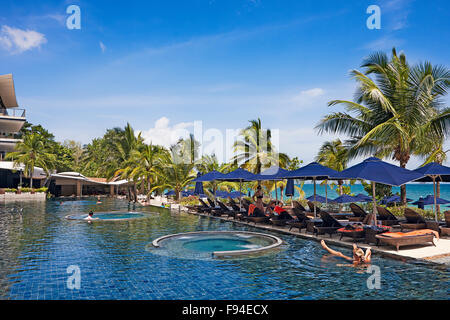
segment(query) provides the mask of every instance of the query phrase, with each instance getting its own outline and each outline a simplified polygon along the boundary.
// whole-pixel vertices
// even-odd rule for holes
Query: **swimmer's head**
[[[93,214],[93,211],[89,211],[88,215],[91,216],[93,216],[94,212]]]

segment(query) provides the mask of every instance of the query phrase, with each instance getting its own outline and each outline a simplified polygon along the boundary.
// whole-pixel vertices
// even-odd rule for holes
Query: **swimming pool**
[[[367,282],[369,275],[365,269],[340,266],[346,262],[325,255],[319,243],[276,233],[286,244],[285,249],[255,258],[226,260],[218,259],[185,259],[178,257],[159,255],[145,249],[147,245],[157,238],[168,234],[212,230],[262,232],[254,227],[235,225],[230,222],[184,214],[175,214],[161,208],[136,208],[136,212],[148,213],[143,218],[107,223],[91,223],[65,219],[66,215],[87,213],[90,209],[97,211],[129,211],[127,203],[119,200],[104,200],[102,204],[92,206],[80,205],[67,206],[55,201],[37,203],[0,205],[0,299],[7,299],[448,299],[449,269],[417,263],[413,264],[374,256],[372,263],[380,268],[381,289],[368,289]],[[80,269],[80,289],[68,289],[67,282],[72,273],[66,273],[70,265]],[[341,249],[346,255],[351,253],[346,249]],[[19,207],[23,207],[23,213],[19,214]]]
[[[109,221],[126,220],[140,218],[145,217],[146,214],[142,213],[125,211],[114,211],[110,212],[95,212],[91,221]],[[87,220],[88,214],[84,213],[86,214],[78,214],[68,215],[67,214],[66,219],[73,220]]]

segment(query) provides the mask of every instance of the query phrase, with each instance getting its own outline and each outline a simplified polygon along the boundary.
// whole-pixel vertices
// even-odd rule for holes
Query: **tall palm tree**
[[[35,167],[41,167],[48,177],[50,171],[54,166],[56,159],[54,155],[50,153],[42,138],[36,133],[31,133],[23,136],[23,141],[17,143],[15,147],[15,151],[7,154],[5,159],[12,160],[15,167],[24,165],[24,173],[25,177],[30,178],[30,187],[33,187],[33,175]]]
[[[162,155],[168,151],[161,146],[149,144],[151,145],[145,145],[140,148],[140,150],[132,150],[131,153],[130,159],[128,162],[129,169],[125,169],[129,175],[130,178],[137,183],[139,181],[146,185],[146,188],[148,191],[147,197],[150,198],[152,183],[157,183],[158,176],[156,172],[157,166],[160,160]]]
[[[340,139],[336,139],[336,140],[324,142],[319,150],[315,160],[321,164],[330,168],[337,171],[341,171],[347,168],[347,166],[349,159],[349,152],[348,148],[344,146]],[[343,195],[343,190],[342,188],[343,184],[343,180],[338,180],[339,192],[340,195]]]
[[[342,105],[346,107],[347,112],[335,112],[324,117],[317,126],[319,133],[326,132],[337,134],[345,134],[350,136],[348,141],[350,158],[375,154],[380,157],[390,157],[399,162],[401,167],[405,167],[411,156],[426,152],[421,146],[432,146],[423,141],[432,141],[437,138],[442,139],[448,135],[448,127],[450,123],[450,108],[442,108],[442,98],[447,92],[450,82],[450,71],[442,66],[434,66],[428,62],[420,63],[410,67],[406,60],[406,56],[402,53],[398,55],[394,47],[390,60],[385,53],[379,52],[370,55],[361,66],[365,71],[351,70],[351,75],[357,82],[358,86],[355,97],[355,101],[341,100],[335,100],[328,102],[329,106]],[[401,193],[402,202],[406,205],[406,186],[401,186]]]
[[[261,173],[262,169],[270,167],[272,165],[277,165],[280,167],[285,168],[289,161],[289,157],[284,153],[277,152],[271,141],[271,130],[262,128],[261,120],[259,118],[256,120],[250,120],[250,125],[240,132],[241,140],[236,141],[234,144],[234,151],[235,155],[232,160],[233,161],[239,164],[244,168],[252,172],[257,174]]]
[[[180,194],[183,189],[190,184],[192,180],[196,177],[194,170],[193,171],[194,165],[192,164],[188,164],[176,161],[171,154],[163,154],[160,161],[158,166],[156,172],[159,178],[158,184],[153,187],[150,191],[159,190],[163,190],[169,188],[175,191],[176,200],[180,199]]]

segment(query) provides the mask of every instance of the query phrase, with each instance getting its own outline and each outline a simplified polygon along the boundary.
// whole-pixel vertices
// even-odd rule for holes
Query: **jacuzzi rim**
[[[271,239],[276,242],[268,246],[263,247],[254,249],[237,250],[225,251],[215,251],[211,254],[216,257],[225,257],[245,255],[262,252],[273,249],[283,244],[283,241],[279,237],[269,234],[247,231],[194,231],[196,232],[191,232],[172,234],[163,236],[156,239],[152,241],[152,245],[156,248],[160,248],[160,242],[169,238],[186,235],[205,234],[235,234],[237,233],[242,234],[246,234],[265,237]]]
[[[93,220],[81,219],[71,218],[71,216],[74,216],[78,214],[73,214],[67,215],[66,214],[65,219],[70,220],[87,221],[91,221],[95,222],[100,221],[104,222],[117,221],[131,220],[143,218],[146,216],[145,213],[133,211],[129,211],[125,213],[137,214],[138,214],[143,216],[135,217],[124,218],[114,219],[91,219]],[[105,211],[103,212],[96,212],[93,214],[108,214],[112,214],[111,213],[115,214],[114,210],[111,212]],[[117,211],[117,213],[123,213],[125,212],[120,211]],[[80,214],[78,215],[83,215],[87,213],[82,213],[84,214]]]

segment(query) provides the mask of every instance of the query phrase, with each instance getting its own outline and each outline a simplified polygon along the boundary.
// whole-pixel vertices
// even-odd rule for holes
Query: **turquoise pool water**
[[[146,249],[149,243],[159,237],[169,234],[198,231],[215,230],[262,231],[252,227],[235,225],[230,222],[184,214],[176,214],[161,208],[135,209],[140,213],[145,213],[145,217],[129,220],[120,220],[108,223],[87,223],[83,221],[65,219],[68,214],[85,214],[90,210],[105,212],[130,210],[126,202],[115,200],[105,200],[100,205],[60,205],[57,201],[23,204],[1,204],[0,209],[0,299],[7,299],[449,299],[449,269],[445,267],[434,267],[419,263],[412,264],[384,258],[374,254],[373,264],[380,268],[381,290],[367,288],[368,274],[365,269],[345,266],[346,262],[325,254],[319,243],[301,239],[292,236],[276,234],[286,243],[284,248],[273,253],[249,259],[186,259],[182,257],[161,255]],[[80,269],[80,289],[70,289],[67,284],[74,265]],[[350,251],[346,249],[338,249],[349,255]]]

